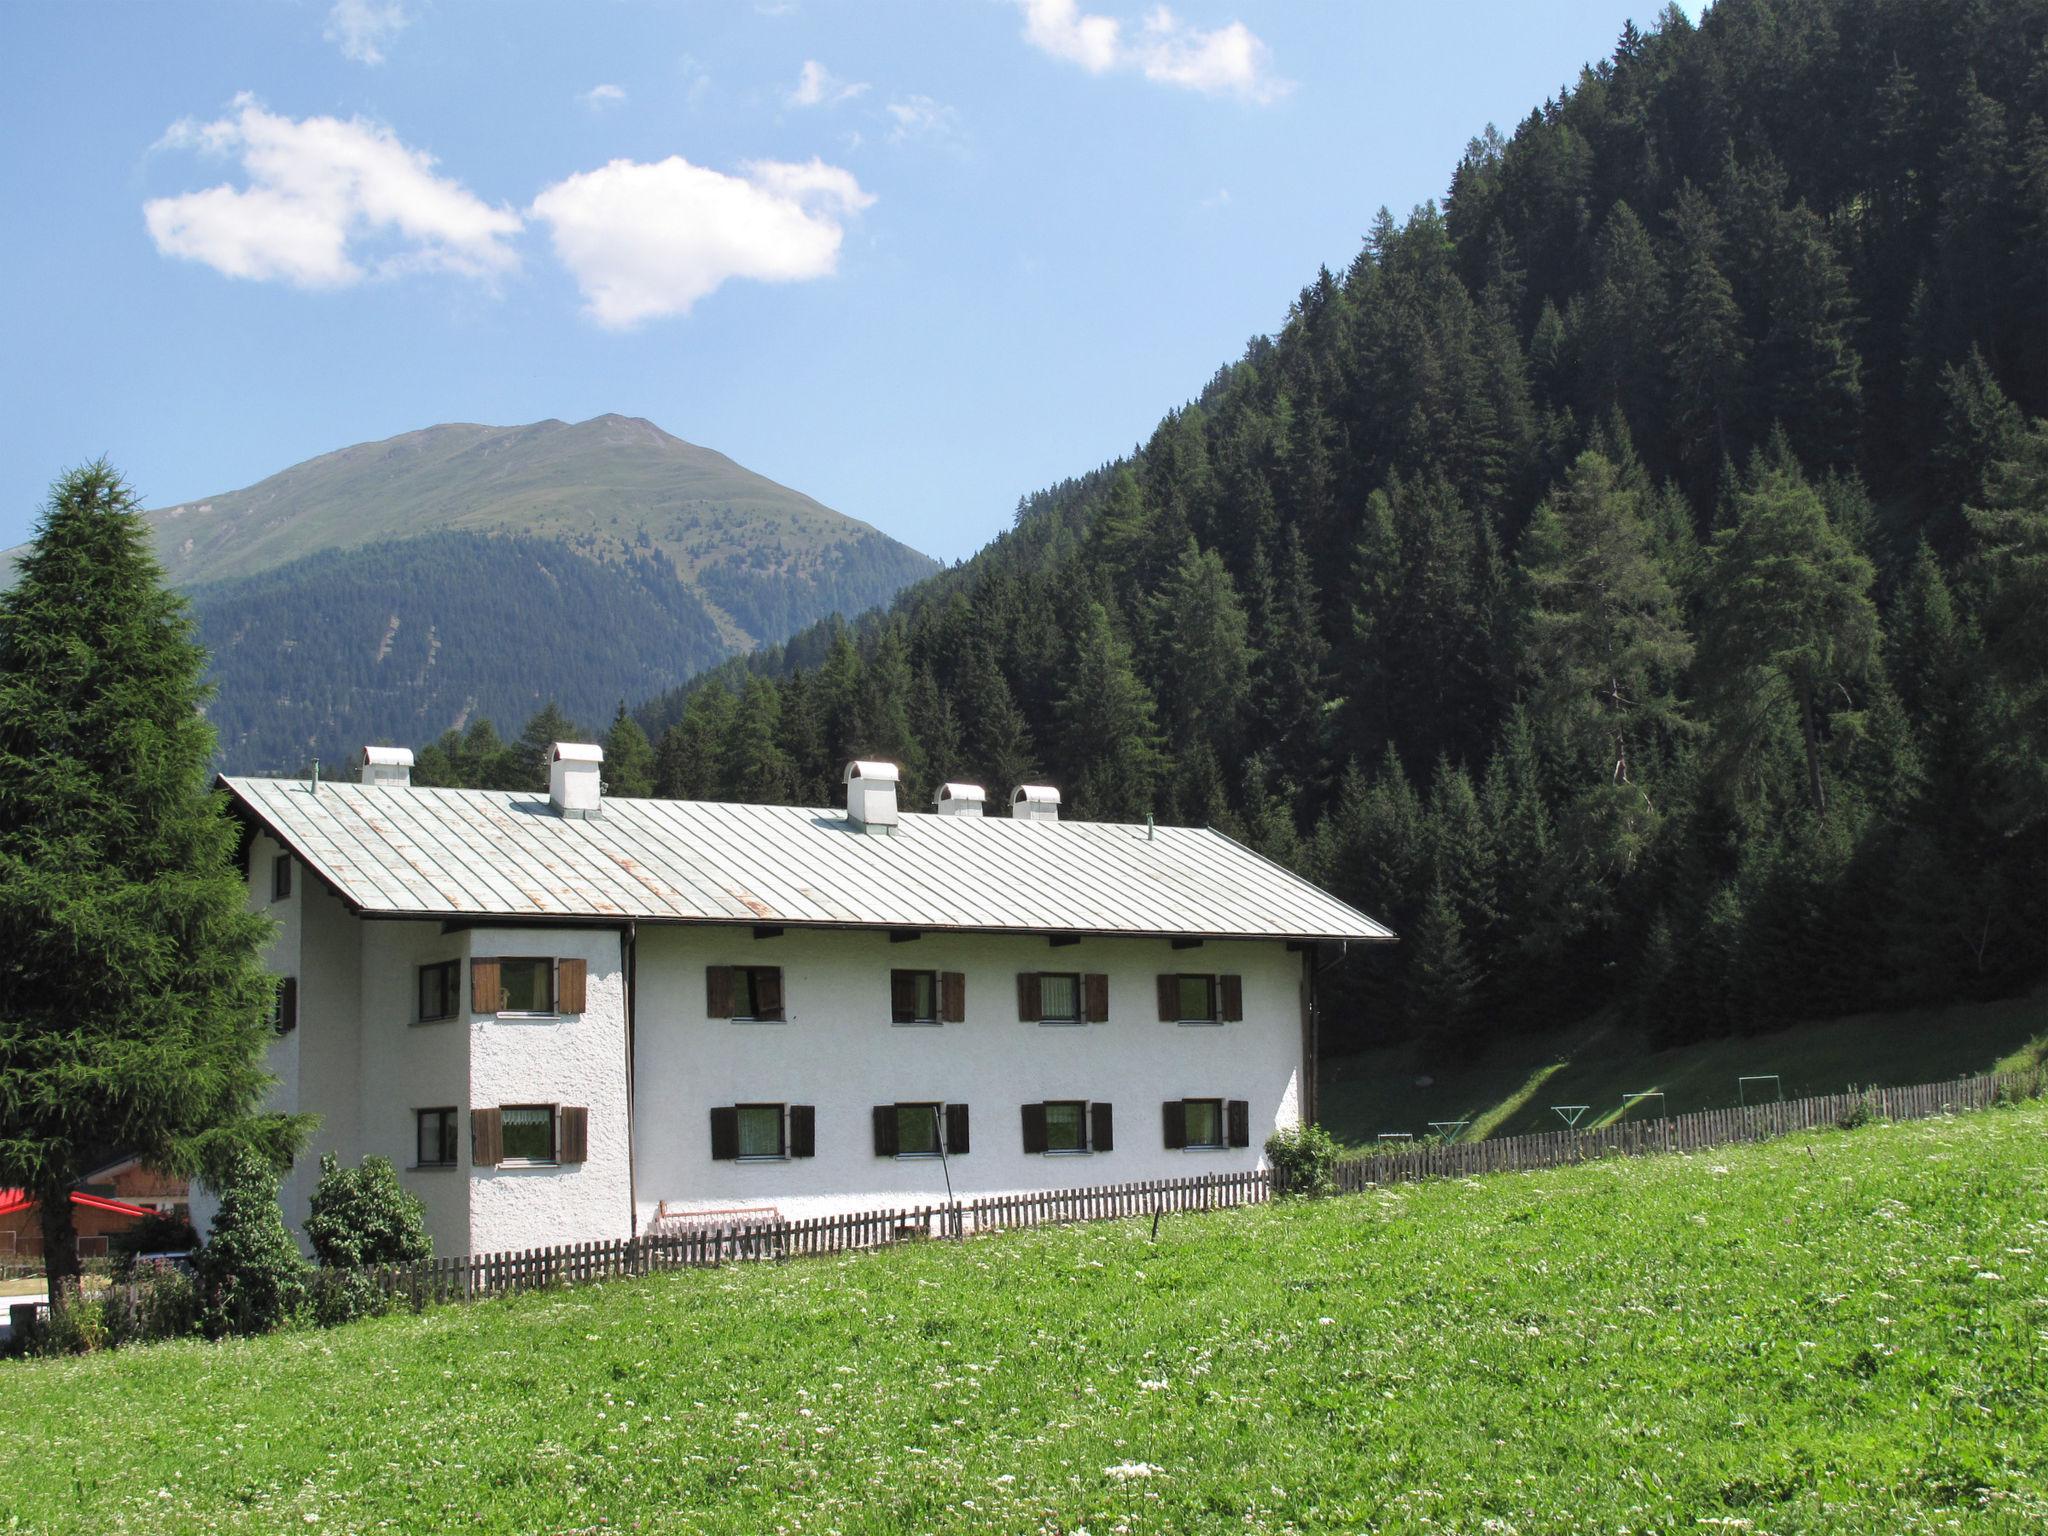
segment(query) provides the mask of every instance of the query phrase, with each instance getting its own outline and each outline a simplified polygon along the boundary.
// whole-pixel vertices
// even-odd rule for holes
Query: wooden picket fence
[[[966,1202],[864,1211],[798,1220],[757,1219],[625,1239],[451,1258],[366,1272],[384,1297],[416,1307],[564,1285],[645,1275],[666,1270],[866,1251],[903,1243],[1059,1224],[1213,1210],[1266,1202],[1276,1193],[1276,1177],[1270,1169],[980,1198]],[[1895,1088],[1884,1088],[1476,1142],[1413,1146],[1345,1159],[1335,1169],[1338,1192],[1355,1193],[1383,1184],[1562,1166],[1610,1157],[1689,1152],[1868,1119],[1918,1120],[2043,1094],[2044,1073],[2038,1070]]]

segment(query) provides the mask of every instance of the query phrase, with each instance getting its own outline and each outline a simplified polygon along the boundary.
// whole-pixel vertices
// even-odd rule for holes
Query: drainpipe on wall
[[[636,1141],[635,1118],[636,1099],[635,1080],[635,1016],[636,994],[637,922],[630,919],[622,935],[622,965],[625,1023],[625,1070],[627,1097],[626,1115],[629,1197],[629,1233],[636,1241],[638,1236],[637,1214]]]

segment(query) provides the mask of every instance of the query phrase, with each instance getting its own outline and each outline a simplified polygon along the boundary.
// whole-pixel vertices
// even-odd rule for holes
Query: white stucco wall
[[[946,1188],[938,1160],[876,1158],[870,1112],[875,1104],[930,1101],[970,1105],[971,1152],[949,1160],[955,1195],[1114,1183],[1254,1168],[1268,1133],[1299,1118],[1302,1067],[1301,958],[1277,942],[1214,943],[1178,952],[1165,940],[1091,940],[1054,949],[1042,938],[939,934],[896,945],[882,932],[801,932],[755,941],[747,929],[640,929],[635,1048],[638,1205],[643,1228],[665,1200],[672,1209],[772,1205],[791,1219],[868,1206],[942,1202]],[[815,1105],[817,1156],[777,1163],[715,1161],[710,1157],[709,1109],[743,1101]],[[1110,978],[1110,1021],[1088,1026],[1051,1026],[1018,1021],[1016,975],[1023,971],[1103,972]],[[1114,1105],[1115,1148],[1096,1155],[1023,1153],[1022,1104],[1069,1097]],[[710,964],[780,965],[783,969],[787,1022],[755,1024],[706,1019],[704,970]],[[1245,1020],[1210,1027],[1162,1023],[1157,1019],[1156,978],[1162,972],[1235,973],[1243,977]],[[1250,1104],[1250,1149],[1166,1150],[1160,1104],[1184,1097],[1244,1099]],[[889,972],[893,967],[963,972],[967,977],[967,1021],[939,1026],[901,1026],[890,1023]]]
[[[484,1107],[540,1103],[584,1107],[588,1112],[588,1158],[578,1166],[469,1168],[469,1251],[484,1252],[626,1237],[632,1229],[625,1038],[625,996],[620,935],[609,929],[480,928],[467,933],[468,955],[582,957],[588,966],[585,1012],[540,1020],[469,1014],[469,1106]],[[469,1157],[469,1131],[465,1115],[462,1156]],[[465,962],[465,1004],[470,1000]]]

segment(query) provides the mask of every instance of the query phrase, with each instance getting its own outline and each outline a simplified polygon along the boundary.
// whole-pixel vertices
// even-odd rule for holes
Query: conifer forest
[[[1059,785],[1068,816],[1215,825],[1389,922],[1402,941],[1332,972],[1331,1046],[1415,1036],[1440,1060],[1611,1008],[1658,1044],[1771,1028],[1785,1021],[2013,991],[2042,973],[2048,916],[2048,38],[2040,0],[1720,0],[1696,26],[1672,8],[1512,128],[1474,137],[1439,203],[1373,219],[1349,265],[1313,274],[1272,336],[1258,338],[1128,456],[1023,499],[1013,527],[972,559],[907,590],[887,611],[815,627],[611,721],[607,771],[612,792],[830,805],[850,756],[897,760],[914,809],[945,779]],[[527,783],[537,760],[481,724],[426,750],[419,783]],[[568,722],[549,716],[527,730],[529,748]]]

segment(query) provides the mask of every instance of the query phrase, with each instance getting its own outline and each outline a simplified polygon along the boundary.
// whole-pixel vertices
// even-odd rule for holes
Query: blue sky
[[[233,489],[316,453],[438,422],[641,415],[946,559],[964,557],[1009,522],[1019,496],[1123,452],[1284,312],[1319,264],[1350,260],[1375,210],[1440,196],[1463,144],[1491,120],[1505,130],[1613,44],[1625,2],[1416,4],[1081,0],[766,0],[713,4],[487,4],[450,0],[252,0],[214,6],[17,4],[0,11],[0,205],[14,210],[0,253],[0,313],[9,357],[0,422],[0,547],[25,537],[51,478],[105,452],[154,506]]]

